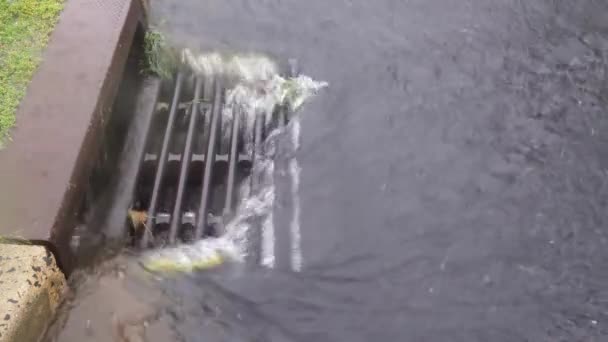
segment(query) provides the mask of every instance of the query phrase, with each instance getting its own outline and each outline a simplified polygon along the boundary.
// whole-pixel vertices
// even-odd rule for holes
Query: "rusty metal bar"
[[[181,92],[183,77],[183,73],[177,73],[175,89],[167,125],[164,136],[160,155],[155,177],[151,199],[147,214],[146,226],[140,242],[140,247],[144,248],[148,247],[150,236],[155,224],[155,218],[159,193],[166,169],[168,151],[178,106]]]
[[[203,177],[202,192],[194,238],[199,240],[203,235],[207,227],[207,211],[210,202],[211,184],[213,176],[213,171],[215,160],[216,147],[218,138],[218,131],[221,112],[220,110],[222,105],[222,81],[220,77],[217,77],[214,82],[214,101],[211,115],[210,130],[208,135],[207,148],[207,152],[205,156],[205,163]]]
[[[234,192],[236,172],[236,166],[238,159],[238,143],[239,123],[241,116],[240,109],[236,109],[233,113],[231,138],[229,164],[228,175],[227,180],[226,195],[224,209],[224,214],[228,214],[232,212],[233,208],[234,200]]]
[[[191,104],[190,119],[185,144],[181,160],[181,166],[178,181],[178,186],[176,198],[170,226],[169,237],[169,243],[174,245],[179,228],[182,222],[182,204],[192,157],[192,149],[197,123],[197,119],[199,115],[199,105],[202,86],[202,79],[197,77],[194,93],[193,103]]]

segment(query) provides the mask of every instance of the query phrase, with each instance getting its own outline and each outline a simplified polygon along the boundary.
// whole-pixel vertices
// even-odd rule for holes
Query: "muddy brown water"
[[[79,279],[72,303],[53,333],[57,341],[107,340],[190,341],[603,341],[608,340],[608,158],[607,68],[608,36],[608,4],[598,1],[533,0],[341,1],[236,0],[180,1],[151,1],[152,9],[161,29],[180,44],[203,50],[263,52],[282,60],[297,58],[304,73],[329,82],[330,86],[301,111],[301,147],[295,154],[301,168],[299,194],[303,265],[301,272],[235,265],[209,272],[165,279],[151,278],[121,256]],[[276,230],[288,225],[277,211]]]

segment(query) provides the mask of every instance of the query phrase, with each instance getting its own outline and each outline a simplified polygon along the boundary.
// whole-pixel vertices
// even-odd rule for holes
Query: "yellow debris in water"
[[[221,254],[216,252],[211,255],[209,255],[202,259],[196,260],[190,260],[187,262],[181,262],[178,260],[172,259],[168,257],[164,257],[152,258],[142,262],[142,266],[146,269],[153,272],[171,273],[182,272],[190,272],[198,270],[204,270],[213,268],[220,265],[225,261]]]
[[[137,232],[143,228],[144,228],[147,220],[147,213],[144,211],[139,211],[130,209],[128,213],[130,220],[134,230]]]

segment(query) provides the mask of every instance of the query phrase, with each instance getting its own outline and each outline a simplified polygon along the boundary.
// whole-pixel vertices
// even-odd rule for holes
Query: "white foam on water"
[[[275,259],[275,243],[276,243],[272,210],[275,201],[274,172],[274,160],[271,158],[265,158],[261,164],[263,169],[262,172],[262,178],[261,182],[262,189],[266,189],[273,195],[269,197],[268,210],[264,213],[260,229],[262,230],[261,239],[261,264],[267,267],[274,267]]]
[[[271,268],[275,267],[275,243],[276,243],[273,220],[274,220],[273,213],[271,209],[264,219],[261,226],[262,232],[262,259],[261,261],[262,265]]]
[[[302,269],[303,262],[301,240],[300,215],[299,184],[301,167],[300,169],[297,159],[294,156],[289,163],[289,173],[291,180],[291,192],[293,207],[293,215],[290,223],[291,251],[291,266],[293,270],[298,271]],[[300,133],[300,125],[299,118],[296,118],[289,124],[292,125],[291,134],[292,142],[294,150],[299,149]]]
[[[224,135],[221,139],[229,139],[232,120],[236,117],[244,124],[240,125],[246,149],[252,153],[253,133],[256,116],[264,116],[267,125],[271,122],[274,109],[280,105],[288,106],[294,113],[304,104],[306,100],[328,85],[303,75],[285,78],[280,75],[278,65],[267,56],[257,54],[225,55],[215,52],[203,54],[196,54],[186,48],[182,54],[183,61],[198,75],[214,78],[221,77],[227,82],[222,121]],[[203,239],[192,244],[185,244],[144,253],[144,263],[160,259],[169,260],[181,270],[188,270],[210,258],[220,255],[225,259],[236,261],[244,261],[247,256],[252,229],[261,229],[261,264],[273,268],[275,261],[275,231],[273,223],[273,209],[275,197],[274,172],[274,139],[268,139],[264,155],[258,156],[250,177],[257,177],[259,188],[251,189],[249,180],[244,181],[239,190],[241,197],[234,216],[225,226],[226,233],[220,237]],[[291,265],[294,270],[300,270],[302,265],[299,197],[298,199],[300,169],[294,157],[289,164],[289,172],[291,179],[291,193],[294,202],[293,215],[290,225],[290,233],[292,241]],[[290,124],[292,144],[296,150],[299,145],[300,122],[295,117]],[[261,227],[255,227],[253,218],[261,218]],[[273,136],[277,132],[272,132],[268,135]]]
[[[242,113],[245,124],[243,130],[246,135],[253,131],[254,122],[257,115],[263,115],[267,124],[271,122],[273,111],[277,105],[288,105],[292,111],[296,111],[303,105],[306,100],[322,89],[328,86],[328,82],[316,81],[305,75],[300,75],[285,78],[280,75],[277,63],[267,56],[256,54],[246,54],[224,55],[215,52],[196,55],[186,48],[183,52],[183,61],[196,73],[209,78],[222,77],[228,82],[225,98],[225,104],[222,121],[225,129],[230,126],[236,112]],[[222,132],[230,132],[227,128]]]
[[[210,77],[220,76],[225,77],[235,83],[252,83],[265,80],[269,80],[279,74],[278,64],[270,58],[261,54],[235,54],[229,55],[216,52],[197,54],[188,49],[184,49],[182,53],[182,59],[184,63],[191,67],[194,72],[198,74]]]

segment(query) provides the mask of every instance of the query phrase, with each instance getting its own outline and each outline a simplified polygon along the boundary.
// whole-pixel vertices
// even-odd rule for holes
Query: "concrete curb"
[[[42,246],[7,244],[0,244],[0,342],[36,341],[41,338],[58,306],[66,287],[65,277],[58,267],[52,253]]]
[[[128,54],[138,27],[143,29],[144,17],[140,0],[68,0],[62,12],[43,55],[43,59],[30,83],[17,112],[17,124],[11,133],[13,141],[0,152],[0,235],[9,236],[18,235],[25,240],[50,242],[62,270],[69,273],[73,266],[73,262],[69,247],[70,238],[78,222],[88,180],[94,167],[101,142],[101,135],[108,120],[122,77]]]
[[[53,253],[43,246],[13,243],[2,240],[0,244],[0,342],[37,341],[43,336],[67,288],[63,271],[69,275],[75,264],[69,243],[73,230],[76,225],[88,179],[94,166],[96,152],[100,146],[101,135],[114,101],[136,30],[146,28],[147,0],[68,0],[45,50],[43,59],[28,87],[27,93],[18,110],[16,127],[12,133],[13,140],[0,154],[0,217],[0,237],[18,235],[25,240],[52,246]]]

